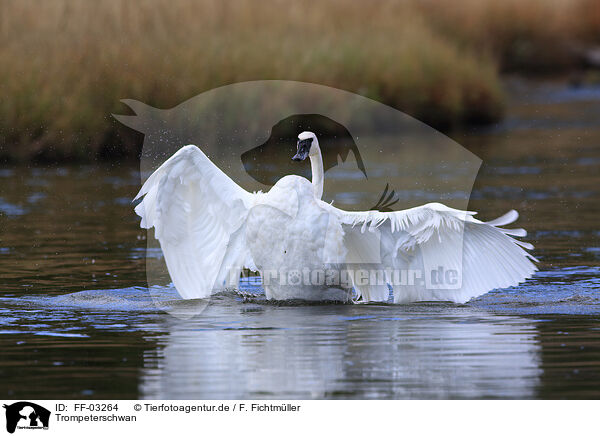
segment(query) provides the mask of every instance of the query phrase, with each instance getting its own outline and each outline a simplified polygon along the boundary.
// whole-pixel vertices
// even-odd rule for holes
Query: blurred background
[[[324,1],[118,0],[0,0],[0,349],[0,397],[17,398],[600,398],[600,229],[600,0],[432,0]],[[160,249],[149,250],[131,203],[140,186],[139,158],[144,137],[116,120],[110,114],[134,114],[120,99],[134,99],[157,108],[170,108],[210,89],[235,82],[267,79],[296,80],[328,85],[378,100],[439,129],[484,160],[467,205],[482,219],[494,219],[514,207],[521,214],[517,226],[526,228],[541,272],[520,286],[491,292],[465,305],[448,304],[312,306],[279,306],[265,302],[258,283],[241,282],[239,293],[215,296],[208,311],[192,322],[180,322],[155,306],[146,287],[146,257],[161,259]],[[439,200],[421,186],[393,186],[402,196],[397,208]],[[445,179],[461,172],[435,154],[431,178]],[[166,305],[177,303],[175,290],[162,288]]]
[[[99,2],[4,0],[0,1],[0,158],[4,161],[82,161],[136,158],[141,146],[141,138],[117,123],[109,114],[125,110],[118,100],[129,97],[159,108],[168,108],[211,88],[240,81],[271,79],[299,80],[333,86],[381,101],[445,131],[456,131],[464,127],[499,122],[506,114],[507,91],[503,79],[510,75],[529,78],[561,78],[574,85],[600,82],[600,3],[596,0],[464,0],[453,2],[442,0],[380,0],[370,3],[348,0],[292,2],[282,0],[252,1],[185,0],[132,2],[124,0],[106,0]]]

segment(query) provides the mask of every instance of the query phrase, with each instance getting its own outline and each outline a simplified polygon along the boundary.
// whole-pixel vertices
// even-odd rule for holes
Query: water
[[[485,160],[474,188],[470,208],[481,212],[483,218],[493,218],[514,207],[521,212],[520,225],[528,229],[542,268],[535,278],[515,288],[494,291],[464,305],[424,303],[405,305],[304,305],[267,302],[255,277],[242,281],[240,292],[218,294],[200,316],[185,321],[162,310],[193,312],[201,302],[179,302],[172,288],[164,289],[157,307],[145,288],[145,235],[129,205],[140,184],[135,167],[108,167],[0,168],[0,396],[11,398],[408,398],[600,398],[600,236],[599,217],[600,98],[596,89],[570,89],[558,84],[534,85],[510,82],[514,95],[506,121],[486,130],[469,132],[456,138]]]

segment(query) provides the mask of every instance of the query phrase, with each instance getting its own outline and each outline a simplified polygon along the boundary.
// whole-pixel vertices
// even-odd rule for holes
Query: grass
[[[596,0],[498,0],[463,0],[453,3],[442,0],[421,0],[416,3],[420,12],[427,15],[430,23],[446,37],[477,51],[490,53],[497,61],[502,71],[549,74],[554,74],[558,71],[578,66],[581,61],[577,50],[591,44],[598,44],[600,40],[600,3]]]
[[[308,81],[333,86],[375,98],[434,125],[448,128],[466,123],[495,121],[502,116],[503,96],[499,75],[500,70],[528,70],[571,67],[567,49],[557,50],[574,42],[585,44],[599,40],[600,18],[597,3],[590,0],[534,0],[522,3],[515,0],[380,0],[374,3],[335,0],[299,2],[276,0],[256,1],[184,0],[131,2],[127,0],[89,2],[66,0],[0,0],[0,159],[18,161],[41,160],[91,160],[101,157],[113,159],[137,154],[141,141],[109,116],[112,112],[125,113],[119,99],[133,98],[158,107],[168,108],[213,87],[246,80],[279,79]]]

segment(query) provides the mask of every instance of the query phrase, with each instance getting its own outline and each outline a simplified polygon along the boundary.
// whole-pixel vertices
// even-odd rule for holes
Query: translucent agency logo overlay
[[[467,210],[471,189],[481,162],[479,158],[443,134],[402,112],[362,96],[326,86],[290,81],[256,81],[233,84],[205,92],[170,109],[157,109],[134,100],[123,100],[135,114],[114,116],[122,123],[144,134],[141,162],[142,182],[186,144],[195,144],[219,170],[248,193],[267,192],[278,200],[249,206],[243,213],[247,223],[255,224],[252,231],[237,225],[224,247],[230,248],[241,231],[245,237],[266,240],[260,225],[266,215],[291,232],[307,212],[306,201],[285,188],[277,198],[277,187],[287,188],[280,181],[291,175],[302,176],[308,181],[314,178],[309,158],[292,160],[310,150],[299,150],[299,133],[311,131],[322,155],[321,201],[343,210],[392,212],[438,201],[458,210]],[[315,241],[311,247],[299,243],[290,249],[282,246],[281,256],[264,256],[258,249],[249,249],[253,268],[260,262],[263,284],[286,294],[286,288],[301,286],[318,288],[330,282],[345,289],[365,283],[375,286],[381,281],[393,286],[429,289],[433,292],[459,289],[462,282],[462,227],[453,232],[451,262],[443,263],[435,251],[425,252],[418,244],[426,235],[406,232],[390,246],[385,227],[357,225],[362,232],[369,235],[368,248],[356,256],[339,249],[340,237],[359,239],[358,233],[340,227],[328,214],[310,216],[316,224],[307,231],[305,241]],[[187,225],[181,221],[177,226],[151,228],[147,238],[147,278],[150,291],[155,299],[173,282],[181,294],[171,271],[191,259],[211,274],[203,278],[205,288],[215,290],[237,285],[240,269],[231,267],[228,249],[216,249],[208,244],[194,247],[194,238],[183,232]],[[199,207],[188,195],[194,176],[182,164],[173,169],[178,175],[169,178],[187,188],[174,190],[169,203],[161,205],[161,211]],[[157,236],[190,244],[190,255],[178,260],[165,258],[165,244],[161,247]],[[227,208],[203,205],[214,209],[215,223],[193,224],[196,231],[223,224],[229,215],[237,215],[237,203]],[[275,231],[268,245],[275,250],[282,239]],[[390,258],[388,252],[400,249],[407,258]],[[296,256],[298,268],[291,268],[288,259]],[[186,271],[201,269],[184,266]],[[198,181],[202,189],[211,189]],[[301,257],[310,250],[313,255]]]

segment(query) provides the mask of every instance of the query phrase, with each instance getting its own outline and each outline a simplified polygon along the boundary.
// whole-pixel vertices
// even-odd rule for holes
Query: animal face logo
[[[17,428],[22,429],[47,429],[49,425],[50,411],[43,407],[31,402],[21,401],[23,402],[17,402],[10,405],[4,405],[6,417],[6,428],[9,433],[14,433]]]
[[[134,112],[127,115],[114,115],[117,120],[144,135],[140,164],[143,180],[184,145],[195,144],[229,177],[248,192],[267,191],[283,176],[293,174],[311,178],[309,159],[297,163],[291,159],[297,152],[298,134],[304,131],[314,131],[321,147],[325,177],[323,200],[346,210],[355,211],[374,209],[388,211],[408,208],[432,201],[441,201],[449,206],[463,210],[467,208],[471,188],[481,162],[477,157],[443,134],[398,110],[366,98],[330,87],[300,82],[271,80],[238,83],[210,90],[169,109],[159,109],[135,100],[122,100]],[[448,169],[456,170],[450,175]]]
[[[310,147],[298,135],[305,131],[313,132],[322,154],[322,201],[346,211],[366,211],[375,209],[384,212],[405,209],[431,202],[440,202],[460,210],[467,210],[471,188],[482,160],[440,132],[393,108],[355,94],[329,87],[303,82],[268,80],[232,84],[204,92],[170,109],[158,109],[135,100],[122,100],[133,111],[126,115],[114,115],[117,120],[144,135],[140,159],[142,183],[162,164],[185,145],[193,144],[199,147],[216,167],[247,192],[270,192],[278,181],[295,174],[311,180]],[[166,287],[172,286],[165,258],[146,257],[146,270],[150,293],[158,302]],[[287,200],[268,205],[279,210],[282,221],[290,211],[297,212],[301,209]],[[146,240],[150,252],[161,251],[153,229]],[[326,241],[334,226],[322,225],[324,235],[319,235],[318,241]],[[327,243],[313,248],[318,252],[326,252]],[[372,249],[374,259],[379,258],[379,250]],[[204,302],[195,309],[199,313],[206,306]],[[293,156],[304,159],[292,161]]]
[[[326,116],[318,114],[295,114],[282,119],[270,128],[270,134],[268,139],[256,147],[241,154],[241,159],[247,174],[257,181],[265,185],[273,185],[282,177],[289,174],[295,174],[310,178],[310,165],[309,161],[295,162],[289,158],[295,154],[305,150],[296,149],[299,143],[298,134],[304,131],[316,132],[323,157],[323,163],[325,172],[337,166],[339,162],[345,162],[351,152],[354,156],[357,168],[367,180],[367,172],[360,152],[352,136],[343,125]],[[310,148],[306,148],[307,155]]]

